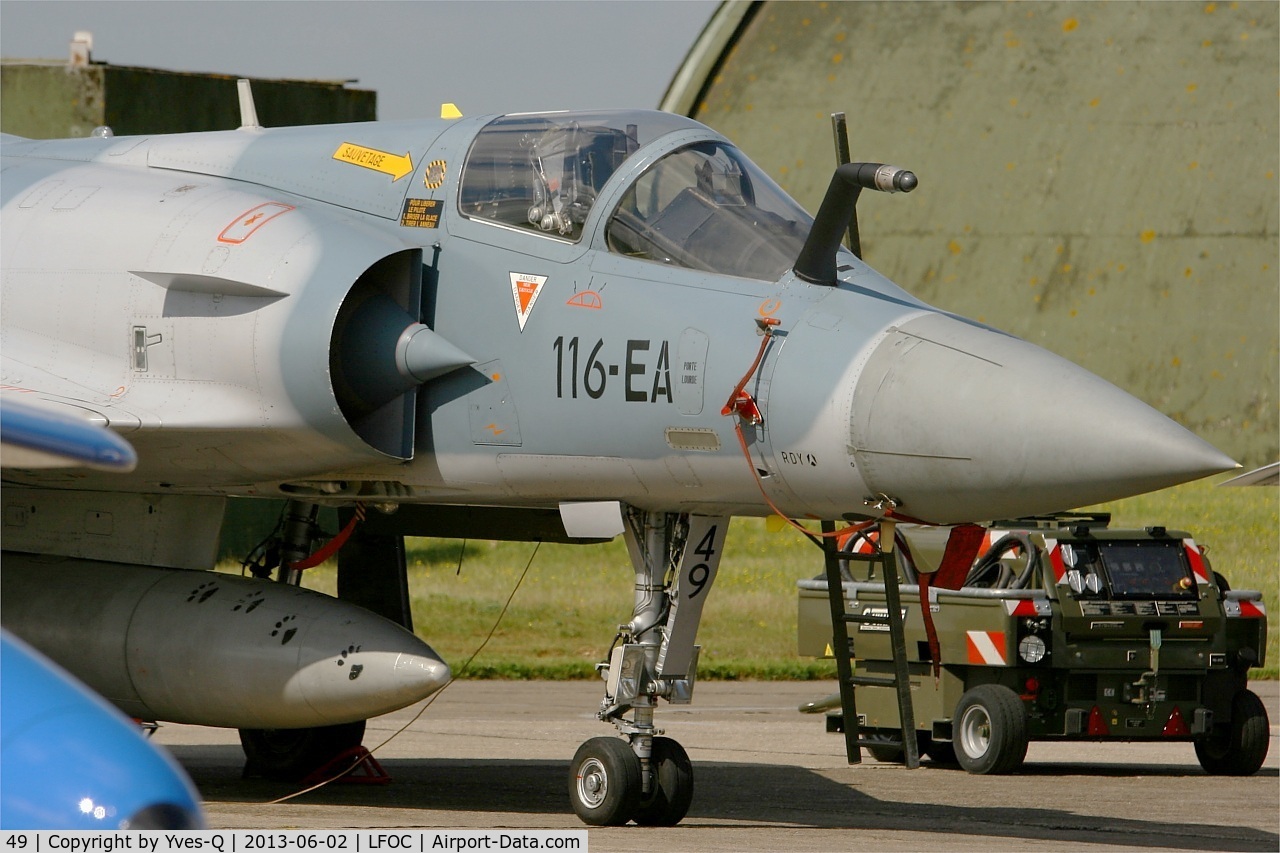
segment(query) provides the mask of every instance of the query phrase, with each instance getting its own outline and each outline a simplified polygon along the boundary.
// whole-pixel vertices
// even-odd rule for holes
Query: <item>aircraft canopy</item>
[[[637,177],[607,221],[606,238],[611,251],[646,260],[715,273],[775,281],[794,264],[813,221],[810,216],[742,153],[723,140],[703,140],[681,147],[661,157]],[[632,111],[512,115],[495,119],[477,134],[462,174],[459,201],[464,216],[576,242],[582,239],[584,224],[602,188],[627,159],[649,143],[678,130],[706,130],[691,119],[663,112]]]
[[[707,141],[676,149],[643,172],[624,196],[606,228],[610,250],[630,256],[720,274],[776,281],[795,263],[813,222],[805,211],[737,149],[725,142]]]

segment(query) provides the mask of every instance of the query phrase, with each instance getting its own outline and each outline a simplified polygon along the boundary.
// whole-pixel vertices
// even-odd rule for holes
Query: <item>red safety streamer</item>
[[[756,321],[762,333],[762,339],[760,347],[748,370],[734,388],[722,410],[722,417],[737,413],[753,424],[762,423],[762,417],[754,398],[744,390],[759,366],[773,335],[773,328],[781,322],[774,318],[765,318]]]
[[[348,540],[354,531],[358,523],[364,520],[365,512],[363,503],[358,503],[353,516],[338,534],[333,537],[324,545],[302,560],[288,565],[288,570],[303,570],[318,566],[336,554]]]

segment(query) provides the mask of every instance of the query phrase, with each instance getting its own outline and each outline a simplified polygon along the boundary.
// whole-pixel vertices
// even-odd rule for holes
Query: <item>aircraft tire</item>
[[[597,737],[583,743],[577,751],[571,765],[569,779],[569,795],[574,811],[584,823],[593,826],[622,826],[635,816],[640,806],[641,784],[640,762],[628,742],[615,737]]]
[[[1000,685],[986,684],[972,688],[960,698],[954,718],[954,744],[957,761],[966,771],[978,775],[1011,773],[1020,766],[1025,756],[1029,741],[1027,730],[1027,714],[1021,699],[1010,689]]]
[[[1213,775],[1242,776],[1252,775],[1260,769],[1268,753],[1270,736],[1270,725],[1265,706],[1260,698],[1250,690],[1238,691],[1232,702],[1232,720],[1227,726],[1217,727],[1208,735],[1197,738],[1194,743],[1196,755],[1204,770]]]
[[[241,743],[247,759],[245,773],[277,781],[298,781],[344,752],[361,744],[367,722],[362,720],[351,723],[299,729],[239,729]]]
[[[653,789],[647,797],[642,796],[634,818],[637,824],[643,826],[673,826],[679,823],[687,813],[693,797],[693,775],[691,762],[684,748],[675,740],[663,737],[655,737],[653,741],[651,762],[655,775]]]

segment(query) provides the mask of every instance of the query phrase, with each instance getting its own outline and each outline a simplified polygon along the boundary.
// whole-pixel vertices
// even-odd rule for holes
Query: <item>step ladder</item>
[[[850,764],[861,764],[861,745],[894,746],[893,742],[877,741],[873,743],[862,739],[855,699],[855,686],[896,687],[901,728],[900,743],[906,768],[917,768],[920,761],[906,652],[904,626],[894,545],[895,523],[885,519],[881,522],[878,548],[871,554],[841,553],[833,533],[835,529],[834,522],[822,521],[822,542],[833,630],[832,651],[836,659],[847,757]],[[846,612],[840,565],[841,560],[879,564],[885,585],[888,616],[855,614]],[[848,628],[848,624],[888,626],[893,660],[893,676],[876,676],[858,675],[853,672],[854,646]]]

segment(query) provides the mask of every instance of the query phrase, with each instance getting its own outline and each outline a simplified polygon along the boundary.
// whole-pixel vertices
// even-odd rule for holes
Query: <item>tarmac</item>
[[[694,763],[695,793],[690,813],[677,828],[590,828],[590,851],[890,851],[1206,850],[1277,851],[1280,847],[1280,682],[1254,682],[1271,718],[1271,749],[1260,773],[1243,778],[1209,776],[1200,768],[1190,743],[1031,743],[1024,767],[1016,775],[980,777],[927,761],[914,770],[864,757],[862,765],[847,765],[842,735],[827,734],[821,717],[798,713],[797,706],[836,691],[834,682],[704,682],[697,685],[692,706],[660,706],[657,724],[685,747]],[[567,790],[568,763],[581,741],[614,731],[594,718],[604,686],[593,682],[458,681],[425,703],[370,721],[365,742],[392,780],[388,785],[337,783],[283,802],[272,802],[293,792],[290,786],[242,777],[243,758],[236,731],[164,725],[153,740],[170,748],[200,789],[211,829],[583,829],[570,807]]]

